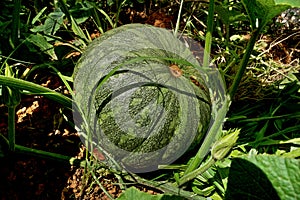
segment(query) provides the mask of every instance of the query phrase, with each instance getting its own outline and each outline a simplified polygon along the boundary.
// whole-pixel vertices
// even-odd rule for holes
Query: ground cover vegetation
[[[300,188],[299,158],[300,154],[300,85],[299,74],[300,2],[289,0],[232,0],[218,1],[209,0],[165,1],[161,0],[85,1],[76,0],[38,1],[5,0],[0,2],[1,9],[0,22],[0,143],[0,195],[2,199],[205,199],[209,197],[213,199],[298,199]],[[223,77],[227,89],[221,104],[212,102],[220,108],[212,111],[214,123],[199,146],[171,165],[161,166],[159,170],[150,173],[136,174],[103,165],[101,161],[105,155],[97,151],[89,152],[82,143],[75,128],[72,113],[72,105],[74,70],[82,54],[86,51],[93,40],[120,26],[133,23],[149,24],[153,26],[170,29],[192,38],[205,48],[192,53],[200,55],[204,66],[215,65]]]

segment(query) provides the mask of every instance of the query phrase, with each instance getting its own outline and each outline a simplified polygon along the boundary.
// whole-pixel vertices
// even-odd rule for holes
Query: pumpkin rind
[[[188,150],[199,143],[206,131],[210,121],[211,113],[211,103],[208,88],[198,68],[199,64],[187,47],[167,30],[139,24],[130,24],[109,31],[91,43],[77,65],[75,72],[75,78],[74,85],[76,92],[74,99],[82,111],[90,126],[94,143],[102,148],[128,169],[137,172],[153,171],[159,164],[168,164],[176,160]],[[178,62],[176,66],[179,73],[173,74],[170,70],[170,66],[174,65],[174,61]]]

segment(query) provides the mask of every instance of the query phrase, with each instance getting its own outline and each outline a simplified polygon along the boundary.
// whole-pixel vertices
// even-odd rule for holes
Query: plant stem
[[[106,194],[109,199],[115,199],[112,196],[105,188],[99,180],[95,173],[94,172],[95,169],[88,160],[86,160],[87,168],[90,173],[94,179],[95,181],[103,192]]]
[[[252,146],[259,146],[259,144],[268,140],[270,140],[275,137],[288,133],[293,131],[297,131],[300,130],[300,125],[296,125],[298,126],[294,126],[286,128],[273,134],[260,139],[253,142],[250,142],[249,145]]]
[[[20,14],[21,4],[21,0],[14,0],[13,18],[12,27],[12,33],[11,37],[12,43],[14,46],[14,48],[16,44],[17,44],[20,32]]]
[[[57,74],[63,82],[66,87],[71,95],[72,96],[74,96],[74,93],[71,87],[67,81],[66,79],[61,72],[54,67],[50,65],[49,68],[52,69],[56,74],[57,72]]]
[[[0,67],[0,72],[2,70],[7,63],[8,60],[11,59],[13,58],[11,58],[14,53],[27,41],[26,39],[22,41],[18,46],[14,48],[12,52],[6,57],[5,57],[2,55],[0,56],[5,58],[5,59],[2,63],[2,65]],[[19,61],[18,61],[16,62],[21,62]]]
[[[227,97],[221,108],[217,111],[215,120],[214,121],[212,126],[209,130],[207,135],[204,140],[201,146],[196,155],[192,161],[188,166],[185,172],[185,176],[186,175],[197,169],[209,151],[213,143],[218,137],[218,136],[221,132],[220,128],[222,127],[223,121],[223,120],[225,117],[230,104],[230,100],[229,97]]]
[[[183,0],[181,0],[180,5],[180,6],[177,18],[176,25],[174,33],[174,34],[176,37],[179,29],[180,21],[182,10],[183,4]]]
[[[63,162],[78,166],[83,167],[85,166],[85,162],[84,160],[80,160],[73,157],[63,155],[55,153],[39,150],[26,147],[19,145],[17,145],[16,143],[15,148],[16,153],[21,153],[23,154],[37,156],[42,158],[51,159],[57,161]]]
[[[10,87],[16,88],[17,89],[29,91],[33,93],[38,93],[38,95],[42,95],[61,104],[66,107],[70,109],[72,109],[72,99],[69,98],[59,93],[52,90],[31,82],[15,78],[3,76],[4,75],[0,75],[0,85],[4,85]]]
[[[254,47],[256,41],[260,33],[260,29],[257,29],[253,31],[250,40],[247,45],[246,51],[243,57],[238,71],[235,77],[232,85],[229,91],[229,93],[232,100],[237,90],[242,78],[248,63],[250,57]]]
[[[185,175],[181,178],[180,179],[178,183],[177,182],[178,186],[180,186],[189,181],[195,178],[199,175],[201,174],[210,168],[215,162],[215,160],[211,157],[210,156],[209,160],[197,169]]]
[[[213,27],[214,15],[214,0],[210,0],[209,3],[208,15],[207,26],[207,31],[205,39],[205,46],[204,50],[203,65],[204,67],[208,67],[209,66],[209,62],[211,50],[212,38]]]
[[[57,6],[59,5],[55,5],[56,8],[59,8],[57,7],[61,8],[62,11],[66,16],[70,24],[72,22],[71,18],[72,18],[68,8],[65,2],[63,1],[65,0],[58,0],[59,4],[61,5]]]
[[[225,41],[226,51],[229,51],[229,45],[230,35],[230,31],[229,24],[225,24],[226,34],[225,38],[226,36]]]
[[[154,188],[162,191],[162,192],[176,195],[180,195],[180,196],[185,198],[186,199],[205,200],[207,199],[204,197],[199,196],[192,192],[187,191],[179,188],[169,183],[165,183],[148,180],[141,177],[135,174],[131,174],[127,176],[126,177],[126,178],[133,181],[137,181],[140,184]]]
[[[15,114],[16,106],[8,106],[8,136],[9,146],[9,150],[13,152],[14,150],[15,152]]]
[[[119,16],[122,8],[125,3],[127,0],[123,0],[120,4],[119,6],[118,0],[116,3],[117,7],[117,11],[115,19],[115,23],[113,24],[113,28],[116,28],[118,24],[119,20]]]
[[[300,112],[296,112],[294,113],[289,114],[274,116],[270,116],[254,118],[244,119],[238,119],[240,120],[239,123],[252,122],[257,122],[269,120],[278,119],[289,119],[287,118],[291,119],[296,118],[300,119]],[[227,121],[235,121],[230,119]]]

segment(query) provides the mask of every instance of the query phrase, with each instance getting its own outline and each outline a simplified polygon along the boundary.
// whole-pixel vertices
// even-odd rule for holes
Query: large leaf
[[[244,6],[247,11],[248,15],[249,16],[252,29],[258,29],[262,30],[265,25],[271,20],[282,12],[286,10],[292,6],[288,4],[289,1],[285,1],[288,2],[284,4],[275,4],[274,0],[242,0]]]
[[[299,199],[300,183],[300,161],[296,159],[285,158],[276,156],[264,155],[253,155],[245,158],[235,158],[232,162],[229,174],[228,187],[226,194],[226,199],[273,199]]]
[[[173,195],[165,195],[161,194],[155,195],[151,195],[151,194],[140,191],[134,187],[130,187],[123,193],[121,195],[118,199],[119,200],[182,200],[185,198]]]
[[[275,0],[273,1],[277,4],[285,4],[289,5],[293,7],[300,7],[300,1],[298,0]]]

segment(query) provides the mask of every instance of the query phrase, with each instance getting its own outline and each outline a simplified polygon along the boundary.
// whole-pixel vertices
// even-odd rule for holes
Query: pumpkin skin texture
[[[83,130],[82,126],[78,125],[81,133],[84,144],[93,143],[94,147],[101,149],[128,170],[139,173],[156,170],[159,165],[172,163],[180,157],[187,151],[194,148],[202,139],[209,125],[211,116],[211,102],[208,88],[198,62],[188,48],[170,32],[165,29],[139,24],[130,24],[113,29],[107,32],[90,44],[75,68],[74,78],[74,86],[75,92],[74,100],[81,111],[81,117],[85,119],[90,131]]]

